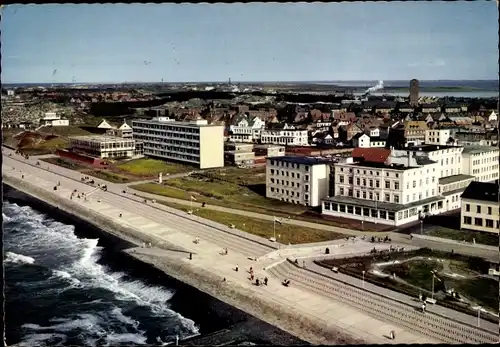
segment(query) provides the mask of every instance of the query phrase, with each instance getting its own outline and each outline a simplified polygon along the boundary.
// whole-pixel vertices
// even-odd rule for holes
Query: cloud
[[[425,67],[429,68],[436,67],[441,67],[446,66],[446,61],[443,59],[439,59],[441,58],[430,61],[424,62],[413,62],[406,65],[409,67]]]

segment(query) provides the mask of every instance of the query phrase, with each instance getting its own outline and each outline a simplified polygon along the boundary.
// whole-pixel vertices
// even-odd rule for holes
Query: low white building
[[[229,135],[228,140],[232,142],[242,142],[255,143],[259,141],[261,137],[261,132],[265,127],[265,122],[256,116],[251,118],[245,114],[242,114],[237,116],[235,120],[235,124],[229,126]]]
[[[444,202],[443,211],[444,212],[455,210],[461,208],[461,196],[464,191],[475,178],[474,176],[460,174],[441,178],[439,179],[438,190],[439,194],[445,198]]]
[[[490,182],[499,179],[499,149],[494,147],[482,146],[468,146],[464,148],[462,155],[463,156],[462,173],[474,176],[476,177],[476,181],[485,182]]]
[[[113,158],[117,159],[126,158],[131,158],[135,155],[136,147],[136,142],[132,139],[126,139],[119,137],[103,135],[91,135],[87,136],[80,136],[70,137],[70,149],[77,153],[83,153],[95,157],[103,159],[106,158]]]
[[[373,137],[369,136],[366,134],[360,134],[362,133],[355,135],[352,140],[353,147],[368,148],[384,148],[386,145],[386,141],[382,139],[379,137]]]
[[[63,119],[54,112],[45,112],[44,117],[40,119],[40,125],[43,126],[69,126],[69,120],[67,119]]]
[[[280,128],[265,129],[261,131],[261,140],[260,140],[262,144],[272,144],[292,146],[305,146],[309,145],[308,138],[308,130],[300,130],[291,125],[286,124]]]
[[[498,234],[500,229],[499,200],[498,201],[499,191],[499,187],[498,182],[493,183],[477,182],[471,182],[461,196],[462,201],[461,212],[461,228],[471,230]]]
[[[494,122],[498,120],[497,114],[493,111],[492,111],[490,115],[488,117],[488,121],[490,122]]]
[[[296,157],[286,156],[280,157],[268,158],[266,162],[266,197],[291,203],[314,207],[320,205],[323,198],[327,196],[329,190],[330,168],[332,163],[328,160],[309,157]]]
[[[426,130],[425,133],[425,141],[424,139],[425,144],[434,145],[441,145],[441,146],[450,144],[453,141],[450,141],[451,135],[451,131],[448,129],[432,129],[430,130]]]
[[[376,149],[382,154],[369,155],[366,160],[352,163],[341,163],[335,164],[335,195],[324,199],[322,206],[322,213],[328,216],[346,218],[369,222],[398,226],[416,221],[428,214],[442,213],[444,198],[438,194],[438,178],[439,164],[424,157],[393,153],[388,150],[384,158],[383,150]],[[370,157],[378,160],[372,162]],[[375,149],[367,149],[368,152]]]

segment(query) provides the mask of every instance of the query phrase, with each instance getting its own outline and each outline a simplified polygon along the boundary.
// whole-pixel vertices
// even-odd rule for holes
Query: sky
[[[426,2],[420,2],[276,4],[154,4],[10,5],[2,8],[1,33],[2,83],[77,83],[168,82],[246,81],[295,81],[406,80],[413,78],[423,80],[498,79],[498,11],[495,1],[450,2]]]

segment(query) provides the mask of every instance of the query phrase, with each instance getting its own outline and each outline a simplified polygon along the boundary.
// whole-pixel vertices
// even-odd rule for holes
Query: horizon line
[[[99,85],[108,84],[182,84],[226,84],[230,81],[228,80],[222,81],[145,81],[99,82],[75,82],[71,81],[67,82],[3,82],[2,85],[17,84],[29,84],[33,85],[42,84],[54,84],[52,85],[63,84],[80,85],[95,84]],[[232,80],[231,84],[240,83],[238,84],[247,83],[292,83],[322,83],[327,82],[331,83],[358,82],[378,82],[379,80],[356,80],[351,80],[274,80],[252,81],[244,81]],[[438,79],[434,80],[418,80],[421,82],[452,82],[461,81],[468,82],[472,81],[481,82],[498,82],[498,79]],[[411,80],[405,79],[385,79],[387,80],[379,79],[384,82],[408,82]]]

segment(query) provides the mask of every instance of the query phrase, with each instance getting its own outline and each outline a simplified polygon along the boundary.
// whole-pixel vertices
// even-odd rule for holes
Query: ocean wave
[[[19,343],[15,346],[24,347],[29,347],[38,346],[42,347],[47,346],[63,346],[66,341],[66,335],[62,334],[50,333],[42,333],[40,334],[36,333],[34,334],[30,334],[26,335],[24,339]]]
[[[26,264],[34,264],[35,260],[35,259],[29,256],[19,254],[12,252],[6,252],[5,254],[5,258],[4,262],[7,263]]]

